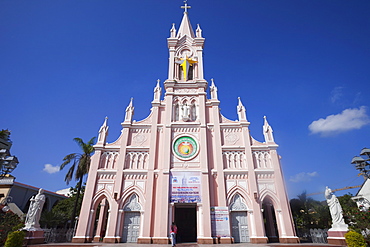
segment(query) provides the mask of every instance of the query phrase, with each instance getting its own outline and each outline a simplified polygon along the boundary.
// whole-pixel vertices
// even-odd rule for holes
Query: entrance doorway
[[[247,213],[246,211],[242,211],[238,212],[239,211],[233,211],[235,212],[231,212],[231,221],[232,231],[232,235],[234,238],[235,243],[241,243],[250,242],[249,235],[248,224],[247,217]]]
[[[273,205],[269,200],[265,200],[263,203],[263,217],[265,224],[264,223],[265,227],[266,236],[267,236],[270,243],[277,242],[279,242],[279,237],[276,219],[274,206]]]
[[[196,204],[176,204],[175,207],[175,224],[177,225],[178,231],[177,236],[177,240],[179,243],[192,242],[197,242],[197,230],[196,209]]]
[[[140,224],[140,212],[132,212],[126,211],[124,214],[124,222],[123,235],[122,242],[132,243],[136,243],[139,236]]]

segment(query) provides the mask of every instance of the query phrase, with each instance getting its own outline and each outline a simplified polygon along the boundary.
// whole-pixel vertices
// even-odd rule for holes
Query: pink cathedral
[[[205,42],[199,24],[194,33],[187,11],[189,7],[185,2],[183,18],[177,31],[174,24],[167,39],[169,52],[168,78],[164,83],[164,91],[158,82],[154,89],[151,112],[145,120],[133,121],[134,108],[132,100],[127,107],[120,137],[113,143],[106,143],[108,133],[107,118],[101,127],[92,160],[78,224],[73,242],[95,242],[102,241],[107,243],[130,242],[139,243],[168,244],[170,227],[173,221],[178,226],[177,242],[196,242],[200,244],[225,243],[265,243],[269,242],[292,243],[299,242],[295,231],[277,150],[278,146],[274,140],[272,129],[265,116],[263,128],[264,142],[257,141],[250,134],[245,108],[239,98],[236,108],[239,120],[233,121],[225,118],[220,111],[216,84],[211,80],[210,87],[203,75],[203,47]]]

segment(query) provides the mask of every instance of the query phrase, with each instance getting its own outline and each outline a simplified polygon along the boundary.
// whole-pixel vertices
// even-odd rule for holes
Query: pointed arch
[[[144,205],[145,201],[144,200],[144,193],[141,188],[135,185],[131,185],[131,186],[124,190],[124,191],[121,196],[119,201],[118,202],[119,207],[121,210],[124,206],[126,201],[134,194],[136,194],[138,197],[138,202],[142,205]]]
[[[278,206],[276,198],[275,199],[273,195],[267,194],[266,194],[261,201],[262,201],[263,217],[264,221],[265,233],[270,242],[279,242],[279,233],[280,229],[277,217],[277,206]]]
[[[246,189],[241,187],[242,186],[236,185],[229,190],[227,197],[227,201],[229,206],[234,202],[232,201],[237,194],[242,198],[245,203],[247,207],[247,208],[251,208],[252,202],[249,197],[247,192]]]
[[[262,202],[266,199],[272,200],[271,201],[275,207],[276,206],[279,205],[279,201],[275,193],[271,190],[267,188],[261,191],[260,192],[260,201],[262,201]]]
[[[229,210],[232,211],[244,211],[248,210],[248,208],[245,201],[241,195],[237,192],[236,192],[232,198],[231,200],[231,204],[229,204]]]
[[[102,199],[106,198],[110,206],[112,203],[113,199],[111,195],[111,192],[108,192],[104,187],[103,189],[97,192],[94,196],[92,201],[92,205],[91,209],[97,210],[96,209]]]
[[[174,96],[173,103],[173,121],[179,121],[180,117],[180,105],[179,98],[177,95],[175,98]]]
[[[126,200],[124,204],[123,209],[125,211],[142,211],[142,207],[140,203],[139,202],[138,195],[136,193],[132,193]]]
[[[108,156],[107,152],[105,152],[101,155],[99,164],[98,168],[100,169],[104,169],[106,168],[107,158],[107,154]]]

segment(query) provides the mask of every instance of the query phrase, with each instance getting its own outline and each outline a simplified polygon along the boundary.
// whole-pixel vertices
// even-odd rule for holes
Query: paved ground
[[[212,245],[204,244],[188,243],[184,244],[179,244],[175,247],[339,247],[335,245],[323,244],[314,244],[310,243],[298,244],[281,244],[277,243],[265,244],[253,244],[249,243],[229,244],[210,244]],[[29,247],[49,247],[53,246],[60,247],[69,247],[73,246],[84,247],[84,246],[89,247],[171,247],[171,245],[146,244],[126,243],[107,244],[105,243],[87,243],[83,244],[67,243],[50,243],[52,244],[33,245]]]

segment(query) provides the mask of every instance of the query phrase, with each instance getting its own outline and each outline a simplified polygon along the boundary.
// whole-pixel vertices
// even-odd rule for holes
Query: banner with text
[[[171,181],[170,202],[181,203],[197,203],[201,202],[201,177],[200,172],[192,171],[172,171],[171,174]]]
[[[228,207],[211,207],[211,221],[212,237],[230,237],[230,229],[229,216],[229,212]]]

